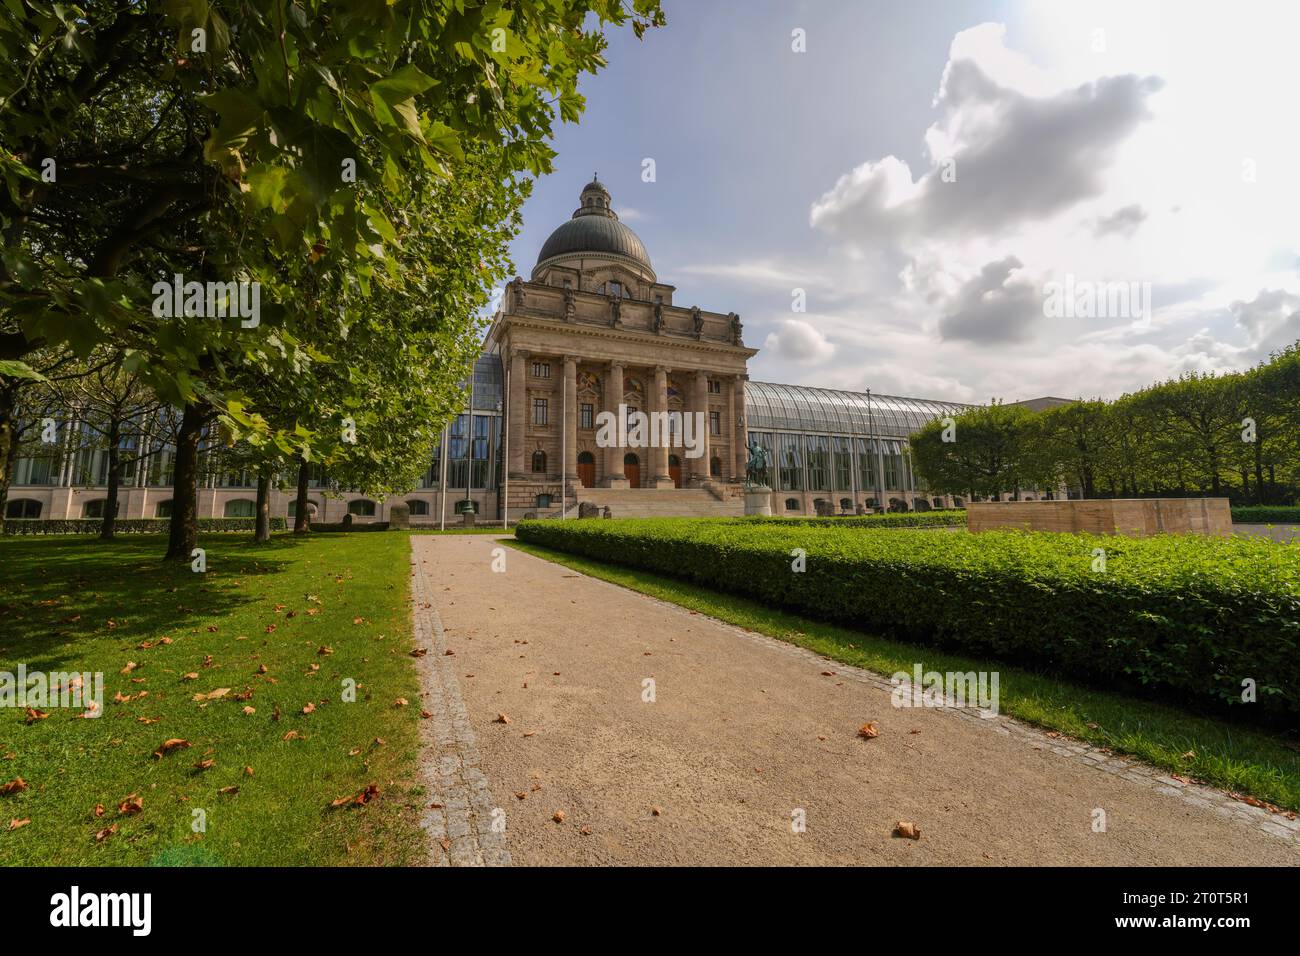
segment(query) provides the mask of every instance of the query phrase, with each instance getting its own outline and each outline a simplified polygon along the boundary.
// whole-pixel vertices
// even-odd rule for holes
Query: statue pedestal
[[[744,515],[771,516],[771,489],[761,486],[752,486],[744,491]]]

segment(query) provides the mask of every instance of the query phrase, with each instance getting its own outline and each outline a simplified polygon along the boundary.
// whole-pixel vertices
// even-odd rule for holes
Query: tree
[[[1039,456],[1030,438],[1034,414],[1020,406],[1009,406],[994,400],[990,405],[973,408],[952,417],[951,425],[944,419],[932,421],[911,436],[910,446],[915,466],[930,488],[938,493],[993,496],[1006,492],[1018,495],[1022,488],[1051,481],[1051,468]]]
[[[396,269],[394,217],[407,207],[418,176],[452,178],[468,152],[479,146],[497,150],[507,174],[497,184],[503,190],[516,175],[549,172],[552,124],[581,114],[578,77],[602,67],[606,25],[631,23],[637,34],[664,21],[656,0],[595,0],[511,5],[455,0],[303,0],[265,4],[191,0],[46,4],[15,0],[0,7],[0,172],[0,226],[5,238],[0,273],[0,375],[26,375],[26,358],[43,345],[67,344],[82,356],[110,341],[139,355],[138,370],[163,398],[184,405],[176,468],[178,486],[168,557],[187,559],[193,543],[195,457],[202,429],[222,415],[249,428],[269,428],[231,378],[238,367],[295,371],[328,358],[328,347],[309,338],[320,322],[317,299],[300,293],[314,282],[326,291],[348,278],[364,296],[377,286],[398,288],[421,275]],[[230,299],[208,292],[204,314],[159,315],[155,283],[179,274],[189,282],[238,282],[262,291],[261,315],[255,324],[208,314]]]
[[[1096,484],[1112,451],[1114,435],[1106,404],[1099,400],[1081,401],[1046,409],[1035,416],[1035,427],[1041,442],[1038,446],[1042,454],[1047,456],[1049,467],[1056,467],[1068,485],[1080,488],[1083,499],[1092,498],[1096,495]]]
[[[114,537],[122,475],[131,466],[140,467],[161,451],[168,437],[165,431],[156,428],[163,405],[151,389],[144,385],[140,373],[124,370],[124,355],[118,351],[101,350],[92,355],[80,374],[52,383],[51,389],[63,414],[72,417],[96,439],[85,447],[102,449],[106,457],[105,477],[107,489],[100,538],[109,541]],[[87,480],[94,481],[98,476],[90,475]]]
[[[0,362],[0,535],[4,532],[5,511],[14,468],[21,452],[48,445],[43,437],[48,420],[53,419],[55,434],[60,434],[58,418],[67,414],[53,389],[58,385],[86,372],[87,366],[75,361],[75,356],[66,349],[42,348],[29,355],[27,363],[11,366],[13,374],[3,375],[4,362]]]

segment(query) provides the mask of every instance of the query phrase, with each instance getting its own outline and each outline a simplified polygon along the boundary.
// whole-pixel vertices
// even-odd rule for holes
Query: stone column
[[[744,385],[748,378],[746,374],[736,375],[734,384],[733,399],[733,419],[736,475],[739,480],[744,480],[748,458],[747,446],[748,442]]]
[[[660,430],[659,440],[651,450],[653,483],[653,487],[673,487],[672,479],[668,469],[669,450],[667,446],[668,436],[666,430]],[[668,412],[667,378],[668,368],[660,365],[654,367],[654,388],[653,392],[654,412]]]
[[[510,446],[508,450],[508,471],[510,479],[525,479],[525,457],[527,417],[527,360],[530,355],[527,351],[512,349],[510,363],[509,403],[508,418]],[[442,477],[444,484],[446,478],[445,473]]]
[[[708,374],[705,370],[697,370],[694,377],[692,412],[698,413],[698,423],[702,427],[696,438],[702,453],[699,458],[686,458],[690,468],[692,484],[701,484],[710,478],[709,465],[711,454],[710,448]]]
[[[612,445],[606,449],[606,485],[610,487],[628,487],[624,466],[625,448],[621,445],[618,433],[619,407],[623,402],[624,390],[623,380],[624,366],[617,362],[611,362],[606,376],[605,387],[606,394],[605,409],[615,417],[615,427]]]
[[[566,355],[563,357],[564,379],[564,408],[565,450],[564,475],[567,479],[577,480],[577,428],[578,416],[576,378],[578,360],[576,356]]]

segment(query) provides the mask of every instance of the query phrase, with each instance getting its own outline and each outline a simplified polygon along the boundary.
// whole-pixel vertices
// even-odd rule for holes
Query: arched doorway
[[[669,474],[673,481],[675,487],[679,488],[682,486],[681,463],[679,457],[675,455],[669,455]]]
[[[577,460],[577,471],[582,487],[590,488],[595,486],[595,457],[589,450],[578,453]]]
[[[639,457],[633,453],[626,453],[624,459],[624,472],[631,488],[640,488],[639,463]]]

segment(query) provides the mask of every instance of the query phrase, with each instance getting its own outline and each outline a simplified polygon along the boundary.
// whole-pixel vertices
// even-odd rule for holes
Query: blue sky
[[[611,32],[610,67],[583,82],[588,107],[580,123],[558,129],[556,172],[535,184],[512,255],[526,277],[547,234],[573,212],[581,186],[598,170],[623,218],[645,241],[660,280],[678,286],[675,302],[743,316],[747,344],[763,349],[750,367],[754,378],[961,400],[1115,394],[1182,371],[1243,368],[1300,334],[1296,235],[1279,210],[1300,208],[1292,172],[1297,138],[1288,112],[1289,58],[1282,36],[1295,35],[1296,15],[1285,7],[1139,3],[741,2],[664,0],[669,25],[637,41],[628,30]],[[1133,283],[1154,289],[1148,313],[1064,318],[1045,314],[1045,289],[1068,276],[1084,284]],[[655,159],[656,181],[642,182],[642,160]],[[806,31],[806,53],[791,50],[794,29]],[[806,312],[791,310],[796,287],[807,295]],[[951,183],[940,176],[945,159],[954,164]]]

